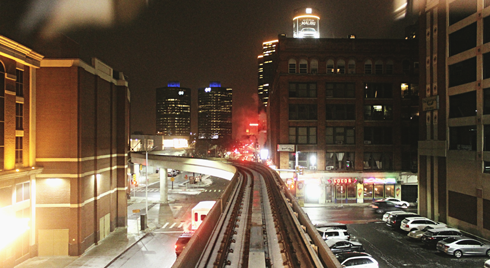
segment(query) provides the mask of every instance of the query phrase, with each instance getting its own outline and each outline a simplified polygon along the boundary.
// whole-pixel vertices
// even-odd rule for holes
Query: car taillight
[[[176,250],[178,246],[177,245],[173,246],[175,247]]]
[[[406,226],[404,227],[409,228],[409,225],[407,224],[404,225]]]
[[[446,245],[443,247],[447,250],[450,246]]]
[[[372,208],[378,208],[378,206],[372,205]]]

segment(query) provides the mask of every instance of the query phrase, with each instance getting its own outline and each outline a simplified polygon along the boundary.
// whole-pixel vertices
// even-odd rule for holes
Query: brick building
[[[43,169],[36,164],[36,74],[39,69],[43,56],[29,48],[5,37],[0,36],[0,220],[0,267],[12,267],[32,256],[36,256],[36,232],[32,229],[36,226],[35,207],[36,174],[41,173]]]
[[[91,65],[76,59],[44,59],[37,74],[37,163],[44,167],[43,173],[37,175],[36,208],[36,230],[38,234],[38,255],[80,255],[88,248],[104,238],[117,227],[127,226],[127,170],[128,166],[130,94],[127,81],[122,73],[116,71],[97,59],[93,59]]]
[[[271,153],[271,159],[278,168],[291,170],[299,166],[305,169],[306,202],[369,202],[374,199],[391,196],[402,197],[409,201],[416,201],[417,195],[416,179],[418,120],[418,57],[416,40],[397,40],[288,38],[284,35],[280,35],[273,54],[270,58],[274,75],[269,90],[269,98],[267,112],[267,146]]]

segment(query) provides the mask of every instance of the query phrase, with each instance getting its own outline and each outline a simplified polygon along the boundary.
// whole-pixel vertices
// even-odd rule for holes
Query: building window
[[[350,59],[348,62],[348,73],[350,74],[354,74],[356,73],[355,68],[356,66],[355,61],[354,59]]]
[[[386,66],[386,74],[393,74],[394,72],[393,73],[394,68],[394,64],[392,60],[388,60]]]
[[[316,83],[289,83],[289,97],[298,97],[313,98],[317,97],[317,87]]]
[[[16,96],[22,97],[24,96],[23,91],[23,76],[24,72],[21,70],[16,70]]]
[[[457,63],[453,64],[449,66],[449,87],[452,87],[463,84],[476,81],[476,56],[467,60]],[[487,64],[485,64],[486,58],[488,58],[485,53],[484,58],[484,64],[483,68],[484,76],[489,71],[486,65],[490,66],[490,62]]]
[[[383,62],[381,60],[377,60],[375,63],[375,74],[383,74]]]
[[[338,145],[347,144],[355,144],[355,128],[353,127],[326,127],[326,144],[340,144]]]
[[[484,24],[483,37],[484,43],[490,42],[490,16],[488,16],[483,19]],[[490,4],[490,0],[485,0],[486,3],[488,1]]]
[[[16,103],[16,130],[23,130],[23,104],[19,103]]]
[[[490,88],[487,88],[483,90],[484,95],[483,106],[483,114],[490,114]]]
[[[393,131],[391,127],[364,127],[364,144],[367,145],[376,145],[393,144],[393,140],[392,135]]]
[[[415,84],[401,83],[401,97],[404,98],[418,98],[419,95],[418,84]]]
[[[341,74],[345,74],[345,61],[341,59],[337,61],[337,73]]]
[[[364,108],[364,119],[367,120],[392,120],[393,118],[392,109],[392,105],[365,105]]]
[[[477,27],[476,22],[450,34],[449,35],[449,56],[452,56],[470,49],[476,47],[477,31]]]
[[[290,104],[289,107],[289,120],[317,120],[317,105],[309,104]]]
[[[326,170],[354,170],[355,153],[353,152],[326,152],[325,163],[326,161]]]
[[[311,61],[310,65],[311,74],[317,74],[318,72],[318,60],[314,59],[312,60]]]
[[[416,173],[418,171],[417,158],[417,152],[402,152],[402,157],[401,161],[402,167],[402,171],[408,171]]]
[[[367,74],[372,74],[372,62],[371,60],[367,60],[366,62],[365,60],[364,67],[364,73]]]
[[[476,151],[476,126],[464,126],[460,127],[450,127],[450,150],[459,150]]]
[[[329,120],[355,120],[355,104],[326,104],[326,119]]]
[[[456,0],[449,4],[449,25],[451,25],[477,12],[477,0]]]
[[[406,145],[412,145],[416,147],[418,143],[418,127],[416,126],[409,126],[405,127],[402,127],[401,140],[401,144]]]
[[[294,59],[290,59],[289,61],[288,68],[288,72],[291,73],[296,73],[296,60]]]
[[[391,152],[383,152],[379,153],[371,152],[366,152],[368,153],[364,153],[363,165],[363,169],[368,170],[372,169],[377,170],[392,170],[393,166],[392,167],[393,155]]]
[[[289,143],[298,144],[316,144],[317,142],[317,128],[315,127],[289,127]]]
[[[303,59],[301,59],[299,65],[299,71],[301,74],[305,74],[308,73],[308,67],[307,60]]]
[[[330,60],[327,60],[327,74],[333,74],[335,70],[334,67],[334,61],[332,59],[328,59]]]
[[[291,169],[295,169],[296,165],[296,159],[297,161],[297,166],[306,168],[307,169],[317,170],[317,154],[313,152],[295,152],[293,153],[289,153],[289,168]]]
[[[487,53],[483,54],[483,78],[485,79],[490,78],[490,53]]]
[[[402,72],[405,74],[409,74],[410,72],[410,62],[407,60],[403,60],[402,63]]]
[[[24,163],[23,162],[23,137],[16,137],[15,142],[16,140],[15,147],[15,163],[20,164]]]
[[[30,198],[30,182],[25,182],[16,185],[16,202],[20,202],[31,199]]]
[[[472,91],[466,93],[455,95],[449,97],[449,117],[452,118],[465,117],[472,116],[476,116],[477,112],[476,101],[477,101],[476,96],[476,91]]]
[[[329,98],[355,98],[355,84],[353,83],[327,83],[326,86],[326,97]]]
[[[483,150],[486,151],[490,151],[490,125],[484,125],[484,131]]]
[[[392,98],[393,94],[393,85],[389,83],[365,83],[364,86],[364,92],[365,98]]]

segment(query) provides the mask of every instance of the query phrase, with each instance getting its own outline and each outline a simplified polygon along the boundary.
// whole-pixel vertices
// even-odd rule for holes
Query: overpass
[[[306,214],[302,210],[277,173],[268,167],[257,163],[232,161],[228,162],[148,154],[148,164],[165,169],[169,168],[210,175],[226,179],[231,181],[222,195],[176,261],[172,267],[251,267],[255,268],[268,267],[342,267],[318,233]],[[147,155],[139,153],[131,153],[131,158],[134,163],[145,164]],[[161,172],[161,186],[167,182],[167,172]],[[163,191],[168,188],[164,187],[159,188]]]

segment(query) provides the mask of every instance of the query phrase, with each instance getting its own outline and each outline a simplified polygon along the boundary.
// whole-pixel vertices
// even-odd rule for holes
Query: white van
[[[192,208],[192,214],[191,219],[192,217],[192,222],[191,229],[194,230],[198,229],[198,228],[207,215],[214,205],[215,205],[216,201],[200,201],[196,206]]]

